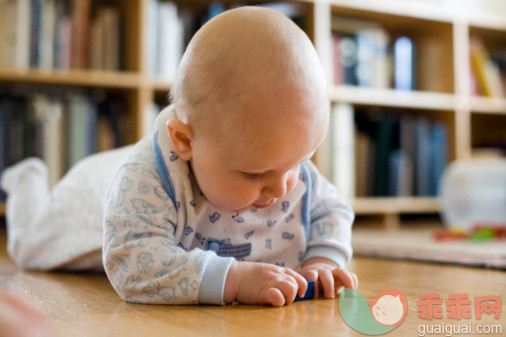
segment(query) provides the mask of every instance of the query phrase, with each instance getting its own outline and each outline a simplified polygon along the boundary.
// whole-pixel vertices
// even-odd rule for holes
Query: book
[[[11,69],[15,66],[16,50],[16,37],[17,33],[16,28],[17,25],[16,20],[16,2],[8,0],[9,1],[4,2],[3,8],[0,9],[4,11],[2,20],[0,24],[3,25],[3,36],[0,45],[0,52],[3,53],[3,67],[6,68]]]
[[[353,106],[349,104],[339,103],[332,107],[330,124],[331,144],[331,149],[333,156],[331,174],[332,179],[338,190],[341,195],[349,201],[355,196],[354,159],[354,111]]]
[[[72,49],[71,68],[84,69],[88,67],[88,51],[89,29],[89,22],[91,6],[90,0],[72,0],[72,28],[71,47]]]
[[[341,65],[341,59],[340,48],[341,36],[337,34],[332,34],[332,57],[333,63],[332,61],[333,77],[333,84],[340,85],[344,83],[343,67]]]
[[[67,154],[66,167],[69,168],[76,164],[80,160],[89,154],[88,147],[87,132],[89,128],[88,123],[88,101],[86,97],[82,95],[73,95],[68,99],[67,108],[67,123],[66,128],[67,132],[66,136],[67,140]]]
[[[392,117],[386,115],[382,116],[377,125],[377,132],[375,141],[376,145],[375,158],[374,187],[374,196],[387,196],[389,193],[388,189],[390,176],[390,171],[389,158],[390,152],[393,148],[393,142],[395,122]]]
[[[57,100],[51,100],[46,96],[41,95],[32,97],[32,107],[34,110],[35,116],[39,124],[40,132],[40,140],[42,147],[41,157],[48,167],[49,175],[49,185],[54,186],[63,174],[63,150],[62,146],[63,142],[63,127],[62,123],[63,103]]]
[[[145,34],[144,39],[145,43],[144,50],[144,58],[146,63],[145,66],[151,76],[155,76],[158,71],[158,36],[159,32],[158,25],[158,14],[159,0],[152,0],[148,3],[148,7],[145,13],[145,20],[147,27],[144,28]]]
[[[370,172],[372,144],[371,137],[365,133],[357,130],[355,133],[355,151],[354,149],[355,157],[355,197],[363,197],[369,195],[368,190],[368,185],[371,183],[369,178]]]
[[[357,62],[357,47],[356,42],[354,36],[350,35],[341,34],[339,40],[339,60],[334,60],[334,67],[341,67],[343,76],[342,84],[349,85],[358,85],[358,81],[356,72]]]
[[[430,125],[427,119],[423,117],[418,117],[416,120],[416,131],[415,135],[416,149],[415,174],[415,195],[420,196],[431,196],[431,162],[432,158],[431,153],[431,145],[430,134],[431,132]]]
[[[390,75],[388,57],[388,50],[389,37],[385,30],[379,27],[361,29],[356,35],[357,53],[357,61],[356,74],[359,87],[360,86],[366,87],[387,88],[389,84]]]
[[[334,76],[334,84],[357,85],[367,87],[385,88],[389,86],[391,73],[388,52],[388,46],[390,37],[387,31],[380,26],[377,22],[339,16],[333,14],[331,23],[332,27],[332,41]]]
[[[479,94],[488,97],[494,97],[501,98],[505,97],[505,91],[502,77],[499,67],[490,57],[488,51],[480,38],[476,37],[471,37],[470,42],[470,57],[472,69],[473,70],[471,74],[474,76],[474,82],[476,82]]]
[[[407,113],[400,117],[400,127],[399,132],[400,148],[405,157],[404,166],[402,174],[403,179],[399,191],[399,196],[409,196],[413,195],[414,189],[414,168],[416,156],[415,127],[415,118]]]
[[[4,68],[20,70],[24,70],[28,69],[30,63],[29,59],[30,41],[30,0],[2,0],[0,3],[0,68]]]
[[[430,139],[431,145],[431,166],[430,171],[431,179],[430,188],[431,186],[430,195],[434,196],[438,194],[440,178],[447,164],[448,160],[448,155],[447,151],[448,145],[448,141],[447,130],[445,124],[438,122],[433,125],[431,131]]]
[[[115,8],[111,7],[104,7],[99,9],[99,15],[102,27],[102,42],[103,44],[101,49],[103,54],[102,58],[103,62],[101,69],[112,71],[120,70],[121,67],[120,62],[121,45],[120,40],[121,40],[120,25],[121,20],[119,11]]]
[[[39,49],[40,55],[39,64],[39,68],[45,70],[50,70],[53,68],[54,60],[54,47],[56,20],[56,0],[46,0],[42,2],[41,15],[41,28],[39,44],[40,44]]]
[[[41,46],[40,41],[42,22],[42,0],[31,0],[31,16],[30,45],[30,66],[33,68],[38,68],[40,64],[40,50]]]
[[[413,43],[410,38],[404,36],[398,38],[394,43],[393,49],[394,67],[394,88],[398,90],[405,90],[410,91],[414,89],[415,77],[415,52]]]
[[[158,58],[157,62],[158,68],[156,74],[159,77],[165,79],[172,79],[175,77],[183,52],[183,39],[184,35],[183,28],[183,24],[178,15],[178,9],[176,4],[172,2],[163,2],[159,4],[158,11],[158,38],[157,42],[158,46]]]

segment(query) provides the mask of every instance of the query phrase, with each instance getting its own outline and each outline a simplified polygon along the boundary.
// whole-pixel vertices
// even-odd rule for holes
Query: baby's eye
[[[242,172],[243,176],[247,179],[252,180],[257,180],[261,178],[262,178],[263,174],[257,173],[252,173]]]

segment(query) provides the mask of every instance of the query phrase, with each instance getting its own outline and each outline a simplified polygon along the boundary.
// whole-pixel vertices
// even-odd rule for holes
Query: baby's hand
[[[315,281],[315,296],[318,296],[320,290],[319,287],[323,287],[323,293],[326,298],[334,298],[336,292],[340,292],[343,287],[357,289],[358,287],[358,280],[356,275],[347,271],[347,270],[340,268],[333,262],[327,259],[321,258],[313,258],[306,261],[298,272],[309,281]]]
[[[246,304],[268,304],[274,306],[280,306],[292,303],[297,295],[302,296],[306,293],[307,283],[303,277],[292,269],[280,267],[275,265],[255,262],[238,262],[234,261],[230,267],[225,286],[224,299],[225,304],[235,301]]]

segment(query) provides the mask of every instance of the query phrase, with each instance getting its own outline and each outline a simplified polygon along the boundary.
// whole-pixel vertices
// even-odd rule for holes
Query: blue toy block
[[[307,281],[308,286],[306,292],[304,296],[302,297],[297,296],[294,301],[298,301],[302,300],[311,299],[315,297],[315,290],[314,281]]]

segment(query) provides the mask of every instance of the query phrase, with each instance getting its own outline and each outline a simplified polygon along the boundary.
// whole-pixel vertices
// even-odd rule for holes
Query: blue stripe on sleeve
[[[304,194],[302,198],[301,217],[305,232],[306,236],[306,239],[309,239],[309,232],[311,220],[310,215],[310,205],[312,189],[312,185],[309,172],[306,166],[303,163],[301,166],[301,171],[303,175],[307,190],[305,194]]]
[[[158,137],[155,131],[153,142],[153,149],[158,169],[162,182],[163,187],[175,206],[176,202],[175,191],[172,183],[170,179],[168,171],[164,161],[157,141]]]

